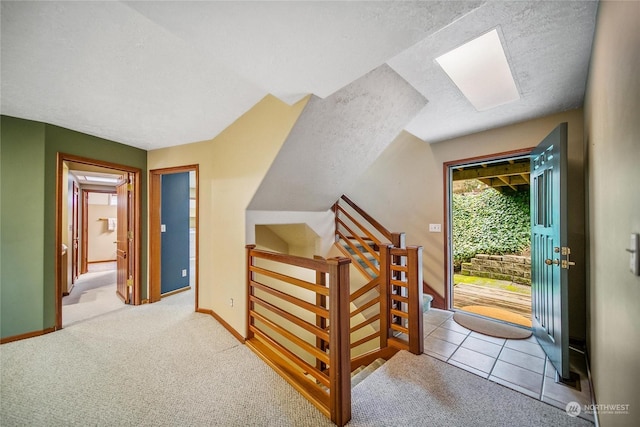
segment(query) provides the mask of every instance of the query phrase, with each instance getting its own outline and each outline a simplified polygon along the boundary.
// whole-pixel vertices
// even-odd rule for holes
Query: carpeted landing
[[[57,332],[0,346],[0,423],[3,427],[14,426],[270,426],[320,427],[334,425],[245,346],[241,344],[210,316],[193,312],[194,300],[193,290],[169,297],[157,303],[135,307],[127,306],[117,311],[74,324]],[[589,425],[588,421],[569,417],[565,412],[425,355],[418,356],[402,351],[353,388],[351,426],[538,426]]]

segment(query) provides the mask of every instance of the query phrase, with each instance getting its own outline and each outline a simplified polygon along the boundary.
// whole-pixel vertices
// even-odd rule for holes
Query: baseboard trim
[[[431,304],[432,307],[445,310],[447,309],[445,306],[445,299],[431,287],[423,280],[423,293],[427,293],[433,297]]]
[[[161,298],[167,297],[170,296],[183,292],[190,290],[191,290],[191,286],[189,284],[188,286],[161,294]]]
[[[245,344],[245,338],[232,327],[216,313],[212,309],[207,309],[197,308],[196,312],[210,315],[222,325],[226,329],[241,343]]]
[[[3,338],[0,338],[0,344],[3,344],[30,338],[39,336],[47,334],[55,331],[55,328],[51,327],[53,328],[49,328],[39,331],[35,331],[27,333],[12,336]]]

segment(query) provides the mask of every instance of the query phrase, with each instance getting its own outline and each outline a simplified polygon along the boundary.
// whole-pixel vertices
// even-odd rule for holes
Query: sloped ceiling
[[[424,107],[426,100],[418,92],[387,65],[383,65],[326,98],[311,97],[287,138],[248,207],[252,210],[315,211],[327,210],[343,192],[346,184],[358,178],[394,139],[401,131],[404,125]]]
[[[580,106],[582,102],[597,8],[596,2],[479,1],[375,2],[343,1],[265,2],[121,2],[1,1],[1,113],[62,126],[145,149],[152,149],[211,139],[269,93],[291,103],[308,93],[324,98],[386,63],[430,101],[407,125],[406,129],[429,143]],[[522,97],[520,101],[481,114],[475,111],[433,61],[436,56],[498,26]]]

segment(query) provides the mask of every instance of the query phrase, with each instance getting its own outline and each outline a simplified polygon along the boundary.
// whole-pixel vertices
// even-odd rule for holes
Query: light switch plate
[[[166,232],[166,226],[165,224],[161,224],[161,232]]]

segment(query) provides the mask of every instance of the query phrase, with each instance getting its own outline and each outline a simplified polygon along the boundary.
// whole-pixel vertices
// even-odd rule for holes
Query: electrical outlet
[[[229,303],[232,308],[234,306],[234,302],[233,298],[230,298]]]
[[[182,269],[182,277],[187,277],[187,269]]]
[[[429,232],[441,232],[441,224],[429,224]]]

